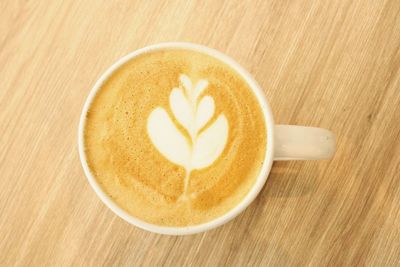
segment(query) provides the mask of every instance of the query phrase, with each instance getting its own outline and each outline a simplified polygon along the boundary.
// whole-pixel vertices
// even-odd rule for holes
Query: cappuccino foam
[[[250,190],[258,177],[266,152],[266,129],[264,115],[256,97],[249,86],[239,74],[225,63],[203,53],[181,49],[165,49],[148,52],[140,55],[126,62],[107,78],[95,96],[87,114],[84,132],[84,145],[89,168],[100,186],[115,203],[130,214],[146,222],[164,226],[186,226],[204,223],[219,217],[238,205]]]

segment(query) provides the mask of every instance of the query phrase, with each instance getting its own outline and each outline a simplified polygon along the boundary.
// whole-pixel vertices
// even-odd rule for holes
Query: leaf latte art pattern
[[[213,97],[207,95],[202,97],[202,94],[208,85],[208,80],[200,80],[194,86],[188,76],[183,74],[179,76],[181,85],[179,88],[173,88],[169,97],[169,103],[172,113],[176,120],[187,132],[191,139],[186,137],[178,128],[165,109],[161,107],[157,107],[150,113],[147,123],[147,132],[153,144],[162,155],[174,164],[181,166],[186,170],[183,193],[180,199],[186,199],[188,190],[190,175],[193,170],[197,170],[205,168],[209,166],[218,159],[225,147],[228,137],[228,122],[224,114],[220,114],[210,125],[206,125],[213,118],[215,111],[215,103]]]

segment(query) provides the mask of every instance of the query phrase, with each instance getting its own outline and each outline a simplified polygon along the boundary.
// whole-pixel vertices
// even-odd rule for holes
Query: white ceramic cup
[[[116,214],[128,222],[136,226],[149,231],[161,234],[176,235],[184,235],[202,232],[215,228],[227,222],[235,217],[243,211],[256,197],[263,187],[270,172],[271,167],[274,160],[296,160],[319,159],[327,159],[332,157],[335,151],[335,139],[333,133],[325,129],[310,127],[287,125],[275,125],[271,111],[262,89],[247,71],[231,58],[217,51],[204,46],[190,43],[173,42],[169,43],[162,43],[148,46],[133,52],[120,59],[107,70],[94,85],[84,105],[80,120],[78,136],[78,141],[80,158],[84,171],[91,186],[103,202]],[[84,127],[88,110],[95,95],[105,80],[117,69],[126,62],[144,53],[155,50],[172,49],[187,49],[196,51],[210,55],[224,62],[233,68],[250,86],[256,96],[263,111],[265,119],[267,134],[267,147],[263,165],[255,183],[249,192],[239,204],[223,215],[213,220],[203,224],[183,227],[169,227],[151,224],[145,222],[129,214],[112,201],[101,188],[92,174],[88,166],[84,148]]]

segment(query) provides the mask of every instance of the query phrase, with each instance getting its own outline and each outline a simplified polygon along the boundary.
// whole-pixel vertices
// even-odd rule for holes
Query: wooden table
[[[0,266],[7,266],[228,266],[400,266],[400,0],[341,0],[311,1],[305,0],[229,1],[22,1],[2,0],[0,7]],[[224,226],[203,234],[181,237],[163,236],[146,232],[132,226],[117,217],[101,203],[89,185],[83,173],[77,151],[77,127],[82,106],[93,84],[105,69],[122,56],[138,48],[163,41],[189,41],[213,47],[233,57],[251,72],[263,87],[278,123],[310,125],[328,128],[337,134],[337,152],[332,161],[277,162],[260,196],[242,215]]]

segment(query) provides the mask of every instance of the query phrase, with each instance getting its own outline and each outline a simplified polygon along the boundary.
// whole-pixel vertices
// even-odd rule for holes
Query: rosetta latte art
[[[224,114],[219,114],[211,124],[208,124],[213,117],[215,112],[215,105],[213,97],[208,95],[202,96],[203,91],[208,87],[208,80],[200,80],[194,86],[188,76],[183,74],[179,76],[181,84],[179,88],[173,88],[169,97],[169,103],[172,113],[176,120],[187,132],[188,138],[177,126],[166,110],[162,107],[157,107],[150,113],[147,123],[147,132],[153,144],[161,154],[171,162],[184,168],[186,172],[184,183],[184,188],[180,200],[185,200],[188,196],[188,190],[191,171],[206,168],[215,162],[221,154],[227,142],[228,136],[228,122]]]

